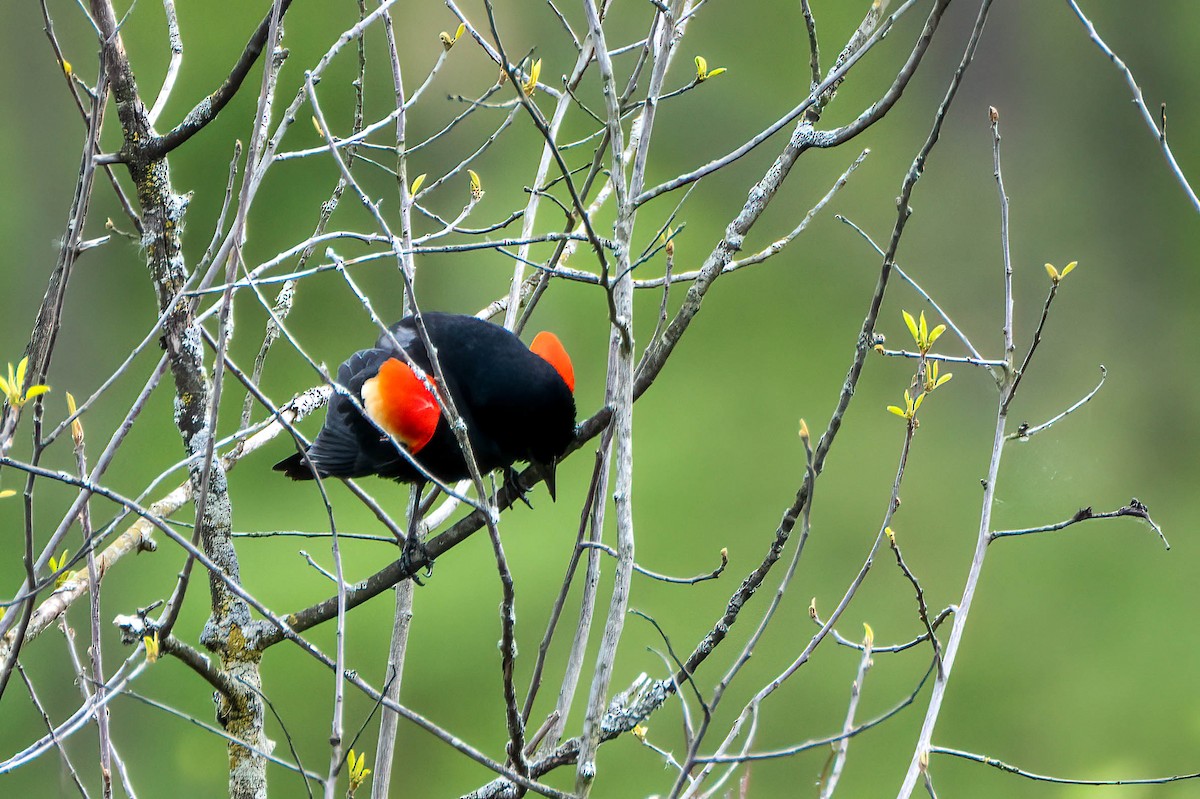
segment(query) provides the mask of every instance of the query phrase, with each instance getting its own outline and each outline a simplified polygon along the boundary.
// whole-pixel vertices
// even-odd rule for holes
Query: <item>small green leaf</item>
[[[939,324],[929,333],[928,343],[931,347],[947,328],[945,324]]]
[[[542,65],[542,59],[538,58],[532,65],[530,69],[528,78],[522,86],[523,93],[528,97],[533,95],[536,89],[540,76]]]
[[[906,325],[915,343],[920,344],[920,336],[916,321],[910,313],[906,311],[901,311]]]

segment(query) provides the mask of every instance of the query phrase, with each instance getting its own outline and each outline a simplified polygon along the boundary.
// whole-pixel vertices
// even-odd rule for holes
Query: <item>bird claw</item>
[[[504,471],[504,488],[508,491],[509,495],[523,502],[528,508],[534,509],[528,498],[526,489],[521,485],[518,472],[513,467],[507,467]]]
[[[424,583],[417,573],[419,568],[416,564],[424,561],[425,579],[432,577],[434,563],[432,555],[422,540],[416,535],[410,535],[403,544],[400,560],[400,565],[403,571],[407,573],[418,586],[424,586]]]

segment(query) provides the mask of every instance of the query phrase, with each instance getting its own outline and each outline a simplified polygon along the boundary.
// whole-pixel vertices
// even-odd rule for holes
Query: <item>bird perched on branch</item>
[[[323,427],[305,453],[296,453],[273,466],[295,480],[314,479],[310,462],[321,477],[357,477],[373,475],[422,485],[429,480],[393,443],[392,438],[438,482],[451,483],[469,476],[466,460],[435,391],[447,391],[466,426],[470,446],[481,474],[502,468],[511,484],[513,462],[529,461],[544,480],[553,500],[555,493],[555,467],[575,433],[574,368],[558,337],[549,332],[538,333],[529,347],[505,328],[470,316],[431,312],[421,314],[446,384],[438,387],[433,363],[411,315],[392,326],[371,348],[357,352],[339,367],[337,381],[355,400],[336,391],[331,398]],[[411,368],[410,361],[424,373],[424,379]]]

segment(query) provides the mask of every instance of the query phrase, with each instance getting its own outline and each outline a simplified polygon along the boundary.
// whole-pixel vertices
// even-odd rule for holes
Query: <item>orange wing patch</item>
[[[407,364],[396,358],[391,358],[383,363],[377,375],[364,382],[361,393],[364,408],[373,421],[402,443],[415,455],[432,439],[440,416],[440,409],[435,397]]]
[[[552,365],[562,378],[572,393],[574,392],[575,382],[573,367],[572,363],[564,347],[556,335],[548,331],[542,331],[536,335],[530,346],[530,350],[541,357]]]

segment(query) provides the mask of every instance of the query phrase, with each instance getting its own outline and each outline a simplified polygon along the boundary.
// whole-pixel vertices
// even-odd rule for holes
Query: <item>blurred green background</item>
[[[1134,520],[1084,524],[1057,534],[1004,541],[992,547],[934,742],[1002,758],[1035,772],[1096,779],[1200,772],[1196,590],[1197,372],[1185,363],[1197,335],[1197,218],[1130,102],[1127,87],[1064,4],[1027,0],[996,4],[979,51],[916,193],[899,260],[988,355],[1000,353],[1001,304],[999,219],[986,108],[1000,109],[1006,187],[1011,200],[1018,346],[1026,347],[1049,285],[1041,264],[1080,261],[1060,293],[1038,356],[1013,409],[1013,421],[1043,422],[1092,389],[1104,363],[1109,382],[1086,409],[1004,456],[994,527],[1011,529],[1065,519],[1083,505],[1111,511],[1137,495],[1166,530],[1172,551]],[[722,579],[685,587],[635,578],[631,606],[654,616],[683,654],[712,626],[740,579],[759,562],[804,473],[797,420],[821,432],[835,403],[878,270],[878,257],[833,214],[844,214],[885,243],[895,217],[895,196],[966,42],[978,4],[954,2],[919,72],[893,113],[845,148],[807,153],[745,244],[750,253],[789,231],[864,147],[873,153],[803,236],[770,262],[721,279],[662,376],[635,408],[637,561],[680,576],[712,570],[726,546],[730,564]],[[1,40],[0,127],[4,279],[0,299],[0,362],[19,359],[54,261],[75,182],[83,129],[32,2],[10,7]],[[752,693],[800,653],[811,634],[809,598],[828,614],[862,563],[885,510],[904,427],[883,408],[900,400],[913,363],[871,358],[816,493],[809,547],[775,624],[719,710],[715,729],[723,731]],[[691,26],[667,85],[687,83],[695,53],[729,72],[662,106],[647,173],[652,185],[725,153],[793,107],[807,90],[807,45],[798,3],[707,3]],[[500,587],[487,538],[477,536],[444,557],[430,583],[419,591],[402,696],[406,704],[501,760],[506,739],[497,648]],[[893,527],[934,612],[959,599],[974,543],[994,417],[995,388],[987,373],[957,367],[955,379],[925,406]],[[70,288],[46,409],[52,422],[65,414],[64,391],[88,396],[153,325],[156,305],[138,245],[120,238],[81,257]],[[1166,2],[1086,4],[1100,32],[1136,73],[1151,109],[1168,103],[1170,138],[1184,173],[1200,177],[1200,85],[1194,68],[1200,5]],[[534,491],[535,511],[515,508],[501,524],[516,583],[522,691],[571,547],[593,460],[588,447],[560,467],[558,503]],[[141,795],[221,796],[225,785],[225,742],[129,698],[113,703],[114,738]],[[783,746],[840,730],[858,654],[829,642],[763,709],[758,748]],[[219,211],[234,139],[249,139],[259,71],[219,119],[171,157],[176,191],[193,193],[185,238],[189,265],[206,249]],[[224,77],[268,3],[180,3],[185,65],[159,128],[169,127]],[[275,165],[250,216],[247,262],[259,263],[306,237],[337,177],[328,156]],[[332,688],[330,673],[286,644],[265,656],[264,686],[307,768],[326,769]],[[230,473],[237,531],[322,530],[327,524],[317,492],[268,470],[290,448],[281,440]],[[607,335],[604,295],[587,285],[556,282],[533,318],[532,329],[555,328],[574,357],[581,418],[601,405]],[[780,136],[702,183],[682,210],[676,269],[696,269],[783,143]],[[302,548],[329,567],[325,542],[278,538],[239,542],[243,581],[256,596],[283,613],[328,596],[331,585],[297,555]],[[335,274],[305,280],[289,323],[311,355],[332,365],[375,338],[371,322]],[[1200,783],[1098,789],[1033,783],[967,762],[935,758],[932,773],[943,797],[1200,797]],[[892,796],[908,764],[928,693],[911,709],[853,741],[839,796]],[[512,262],[486,252],[421,258],[418,291],[424,307],[472,313],[505,291]],[[394,797],[457,796],[488,780],[488,773],[412,725],[401,724]],[[869,622],[879,645],[908,640],[921,632],[911,588],[885,551],[838,627],[855,640]],[[488,192],[468,224],[482,227],[521,205],[542,147],[524,115],[474,166]],[[105,479],[130,496],[181,456],[168,388],[160,388]],[[286,104],[334,36],[356,20],[356,3],[297,3],[286,19],[288,57],[276,107]],[[423,140],[464,109],[451,95],[478,96],[496,73],[473,43],[462,41],[409,119],[409,143]],[[923,3],[854,72],[821,123],[828,128],[852,119],[886,88],[925,18]],[[181,561],[172,545],[120,564],[104,583],[104,619],[168,596]],[[673,771],[628,736],[602,748],[595,797],[639,797],[668,791]],[[573,51],[549,9],[533,2],[501,10],[510,54],[535,50],[550,86],[574,63]],[[422,80],[456,21],[440,3],[396,6],[406,84]],[[72,713],[80,701],[59,631],[32,642],[21,658],[53,720]],[[155,96],[168,57],[162,8],[142,0],[122,29],[145,99]],[[928,664],[926,649],[875,657],[858,716],[872,718],[907,695]],[[349,665],[379,686],[393,603],[383,595],[349,616]],[[749,796],[813,796],[828,749],[752,766]],[[135,689],[211,723],[210,688],[168,659],[151,668]],[[441,175],[493,131],[506,111],[487,110],[412,158],[410,174]],[[613,686],[666,673],[653,627],[630,617]],[[56,31],[78,76],[95,82],[97,42],[75,3],[52,0]],[[149,352],[85,419],[96,454],[158,357]],[[20,683],[13,681],[0,712],[0,753],[5,758],[45,732]],[[73,795],[58,756],[52,754],[0,780],[5,796]],[[324,111],[339,134],[349,130],[356,59],[348,47],[319,87]],[[858,22],[867,3],[813,2],[827,65]],[[0,582],[8,596],[22,578],[20,502],[0,505]],[[279,403],[313,383],[312,371],[284,345],[275,347],[263,387]],[[384,259],[354,272],[385,319],[400,313],[395,261]],[[368,119],[382,117],[392,100],[382,33],[369,36]],[[265,317],[250,295],[238,297],[233,358],[250,365]],[[745,640],[770,596],[765,589],[697,680],[711,687]],[[896,346],[907,338],[899,312],[924,307],[915,293],[893,280],[878,329]],[[346,543],[348,580],[362,579],[396,555],[384,544]],[[37,489],[36,530],[48,535],[73,493],[49,482]],[[611,43],[641,36],[652,8],[619,3],[609,20]],[[378,524],[339,486],[333,492],[340,530],[378,533]],[[683,756],[675,703],[650,719],[650,741]],[[98,180],[87,235],[100,236],[105,217],[128,229],[108,185]],[[552,703],[576,605],[573,596],[534,717]],[[637,246],[645,246],[678,200],[671,194],[639,212]],[[177,633],[194,642],[206,616],[204,586],[194,584]],[[394,218],[395,179],[364,164],[358,175]],[[465,176],[430,197],[432,210],[453,216],[467,199]],[[87,729],[66,746],[94,788],[94,733]],[[332,227],[373,231],[357,200],[344,200]],[[652,332],[660,293],[638,294],[638,344]],[[272,766],[272,796],[303,796],[299,778]],[[408,489],[373,481],[367,487],[399,515]],[[318,145],[305,106],[285,148]],[[347,735],[364,722],[372,703],[350,692]],[[222,433],[234,431],[243,395],[232,390],[223,406]],[[565,127],[564,141],[588,134],[593,123],[576,110]],[[106,622],[105,658],[110,672],[124,652]],[[593,110],[604,107],[594,73],[579,94]],[[69,444],[47,451],[46,464],[72,469]],[[334,630],[326,624],[310,638],[331,653]],[[545,204],[538,230],[557,229],[561,217]],[[86,639],[86,610],[77,606],[69,619]],[[374,753],[374,722],[355,747]],[[591,160],[588,144],[570,152],[572,165]],[[571,265],[593,269],[596,260],[580,250]],[[561,770],[549,782],[569,788],[574,771]],[[14,453],[28,455],[28,417]],[[565,4],[576,30],[585,27],[578,7]],[[2,487],[20,489],[22,478],[8,471]],[[481,3],[462,6],[483,27]],[[119,142],[111,113],[105,147]],[[98,524],[114,509],[93,501]],[[660,275],[661,257],[638,271]],[[268,731],[286,753],[278,721]],[[337,243],[344,258],[366,250]]]

